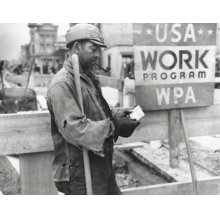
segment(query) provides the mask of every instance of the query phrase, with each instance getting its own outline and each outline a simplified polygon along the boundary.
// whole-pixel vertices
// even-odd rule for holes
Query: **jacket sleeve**
[[[70,87],[69,83],[61,82],[50,89],[50,93],[48,93],[50,98],[50,102],[53,110],[56,123],[60,132],[66,141],[74,145],[79,147],[83,147],[89,150],[91,150],[100,155],[103,156],[103,147],[105,139],[109,136],[109,132],[111,131],[111,123],[110,119],[108,119],[97,121],[93,121],[88,118],[84,115],[82,113],[79,107],[75,88]]]

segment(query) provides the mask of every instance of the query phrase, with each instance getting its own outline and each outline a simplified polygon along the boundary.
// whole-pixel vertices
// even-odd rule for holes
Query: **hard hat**
[[[100,47],[108,47],[104,44],[104,40],[99,30],[95,25],[89,24],[77,24],[73,26],[67,31],[67,32],[65,36],[66,40],[66,46],[68,47],[70,43],[80,40],[88,40],[92,42]]]

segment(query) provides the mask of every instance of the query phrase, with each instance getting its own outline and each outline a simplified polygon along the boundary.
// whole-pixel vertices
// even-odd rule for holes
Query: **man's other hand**
[[[123,117],[119,119],[116,119],[114,123],[115,124],[116,132],[117,132],[119,136],[123,137],[127,137],[126,138],[131,136],[135,129],[140,123],[141,122],[139,122],[135,119],[131,119],[128,117]]]

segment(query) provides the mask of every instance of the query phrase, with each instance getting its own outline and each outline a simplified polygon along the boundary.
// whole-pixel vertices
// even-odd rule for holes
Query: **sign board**
[[[203,106],[212,105],[214,98],[215,66],[216,42],[216,38],[217,24],[174,24],[170,23],[166,24],[143,24],[133,24],[134,51],[135,71],[135,76],[136,84],[135,88],[136,102],[145,110],[154,110],[180,108]]]

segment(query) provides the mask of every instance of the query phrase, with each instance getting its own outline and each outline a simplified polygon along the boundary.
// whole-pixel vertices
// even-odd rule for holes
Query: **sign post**
[[[135,88],[136,104],[140,105],[143,110],[162,110],[167,109],[169,116],[169,134],[170,156],[170,165],[173,169],[179,166],[179,145],[182,139],[182,132],[184,135],[189,159],[194,191],[197,195],[196,175],[192,160],[185,122],[182,108],[198,107],[212,105],[214,101],[215,65],[216,43],[216,38],[217,24],[204,24],[200,23],[192,24],[179,24],[175,23],[163,24],[137,24],[133,24],[134,53],[135,69]]]

